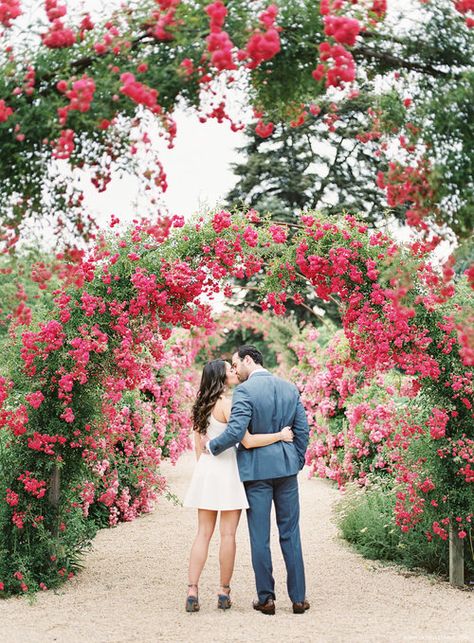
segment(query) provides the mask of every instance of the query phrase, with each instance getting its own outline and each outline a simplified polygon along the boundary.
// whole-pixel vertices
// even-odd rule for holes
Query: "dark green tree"
[[[246,128],[248,143],[237,150],[244,159],[231,167],[238,180],[226,198],[229,207],[234,208],[243,205],[254,208],[261,212],[270,212],[273,218],[289,223],[295,222],[300,213],[306,209],[322,210],[329,214],[339,214],[345,210],[362,214],[372,225],[381,219],[386,204],[383,192],[375,185],[374,176],[382,163],[374,157],[375,143],[363,143],[356,138],[358,132],[367,127],[367,117],[363,112],[367,110],[368,100],[358,99],[350,102],[340,114],[339,125],[336,132],[329,132],[323,120],[331,112],[323,110],[316,116],[311,116],[302,126],[294,127],[287,123],[278,123],[271,139],[263,139],[255,133],[255,123]],[[393,214],[402,219],[403,212],[399,207]]]

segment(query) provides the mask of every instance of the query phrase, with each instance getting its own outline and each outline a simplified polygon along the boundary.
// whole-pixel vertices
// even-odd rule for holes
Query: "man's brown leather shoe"
[[[258,600],[253,602],[253,608],[256,610],[268,615],[274,615],[275,613],[275,604],[273,599],[269,598],[266,603],[262,603],[258,602]]]
[[[301,614],[303,613],[310,608],[310,606],[309,602],[305,599],[303,602],[299,602],[293,603],[293,613],[297,614]]]

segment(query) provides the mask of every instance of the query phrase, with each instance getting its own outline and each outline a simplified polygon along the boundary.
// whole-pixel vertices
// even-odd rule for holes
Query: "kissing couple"
[[[232,364],[221,359],[211,361],[205,365],[193,412],[197,463],[183,505],[198,508],[198,531],[190,552],[188,594],[185,605],[186,612],[199,612],[198,582],[207,558],[209,545],[220,511],[220,584],[217,607],[224,610],[231,608],[230,587],[236,552],[235,536],[242,509],[246,509],[252,560],[258,598],[253,603],[253,608],[264,614],[275,615],[275,587],[270,546],[270,513],[274,503],[281,547],[287,571],[287,587],[294,614],[304,613],[310,606],[305,596],[305,577],[299,526],[299,499],[297,475],[304,465],[309,433],[307,418],[296,386],[273,375],[263,367],[262,353],[252,346],[246,345],[238,348],[232,357]],[[236,385],[232,399],[226,395],[229,388]]]

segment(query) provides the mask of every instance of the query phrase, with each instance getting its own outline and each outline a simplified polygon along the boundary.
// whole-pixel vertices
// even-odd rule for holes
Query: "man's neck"
[[[250,372],[248,377],[250,378],[253,374],[259,372],[267,370],[265,369],[261,366],[258,366]]]

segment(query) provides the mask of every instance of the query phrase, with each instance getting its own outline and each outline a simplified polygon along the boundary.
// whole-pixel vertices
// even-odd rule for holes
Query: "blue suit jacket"
[[[304,465],[305,455],[309,437],[309,427],[297,388],[292,384],[263,370],[254,372],[246,381],[235,388],[230,418],[227,427],[223,433],[209,442],[209,449],[215,456],[241,441],[247,429],[253,434],[272,433],[278,432],[285,426],[291,426],[294,433],[293,443],[280,441],[264,447],[247,449],[240,443],[236,452],[241,481],[273,479],[297,474]]]

